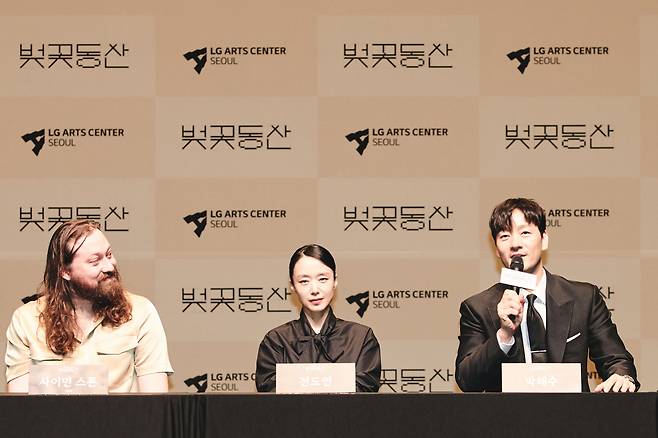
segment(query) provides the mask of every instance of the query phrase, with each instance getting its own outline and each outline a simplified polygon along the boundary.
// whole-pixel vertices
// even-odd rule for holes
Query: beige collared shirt
[[[109,370],[109,392],[138,392],[137,377],[155,373],[174,373],[168,357],[166,336],[156,309],[150,301],[144,297],[127,293],[128,299],[132,306],[132,319],[118,327],[103,326],[100,320],[95,322],[90,332],[70,355],[64,356],[53,353],[47,346],[45,339],[45,329],[39,322],[39,315],[43,305],[43,299],[24,304],[15,311],[7,331],[7,348],[5,357],[7,382],[29,373],[30,364],[61,364],[65,363],[80,364],[105,364]]]

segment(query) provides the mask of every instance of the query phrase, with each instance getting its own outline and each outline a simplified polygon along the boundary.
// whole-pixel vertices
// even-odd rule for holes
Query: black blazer
[[[596,287],[588,283],[571,281],[546,271],[547,314],[546,319],[548,361],[556,363],[581,363],[582,391],[588,392],[587,361],[588,350],[600,376],[604,380],[613,374],[628,375],[636,379],[636,370],[632,356],[626,349],[611,318],[610,313]],[[508,286],[498,283],[490,288],[465,300],[461,305],[459,346],[456,362],[456,377],[459,387],[464,391],[501,391],[501,362],[524,362],[523,344],[519,328],[515,333],[515,344],[507,355],[500,349],[496,336],[500,323],[497,313],[497,305]]]
[[[259,392],[270,392],[276,389],[276,363],[355,363],[356,373],[356,387],[358,392],[377,392],[380,386],[381,360],[379,343],[370,327],[336,318],[331,308],[319,334],[314,333],[303,311],[299,319],[291,321],[268,332],[259,346],[256,365],[256,387]]]

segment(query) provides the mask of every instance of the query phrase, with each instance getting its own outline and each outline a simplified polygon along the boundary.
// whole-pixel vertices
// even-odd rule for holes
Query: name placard
[[[356,391],[355,370],[355,363],[298,363],[294,364],[276,364],[276,393],[348,393]]]
[[[102,364],[75,365],[71,364],[34,364],[30,366],[29,379],[29,394],[108,394],[108,367]]]
[[[581,392],[581,388],[580,363],[536,363],[532,364],[520,363],[502,363],[502,392],[548,393],[554,392],[559,393],[566,393]]]

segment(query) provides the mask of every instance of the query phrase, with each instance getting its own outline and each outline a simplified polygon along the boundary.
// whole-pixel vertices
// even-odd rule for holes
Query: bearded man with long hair
[[[64,223],[52,234],[48,250],[44,275],[36,300],[26,303],[15,311],[7,331],[6,372],[9,392],[27,392],[30,364],[106,364],[109,371],[109,391],[114,392],[166,392],[168,388],[167,376],[173,372],[169,361],[165,333],[156,310],[150,300],[124,290],[110,243],[94,221],[77,220]]]

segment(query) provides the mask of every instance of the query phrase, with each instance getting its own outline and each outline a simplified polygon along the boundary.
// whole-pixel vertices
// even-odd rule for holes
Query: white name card
[[[351,393],[356,391],[356,386],[355,363],[298,363],[294,364],[276,364],[276,393]]]
[[[536,288],[537,280],[536,275],[510,269],[506,268],[501,269],[500,283],[512,286],[516,286],[525,289],[529,290],[533,290]]]
[[[29,379],[29,394],[108,394],[108,367],[102,364],[75,365],[63,364],[34,364],[30,366]]]
[[[531,364],[521,363],[502,363],[502,392],[548,393],[568,393],[581,392],[581,367],[580,363],[535,363]]]

